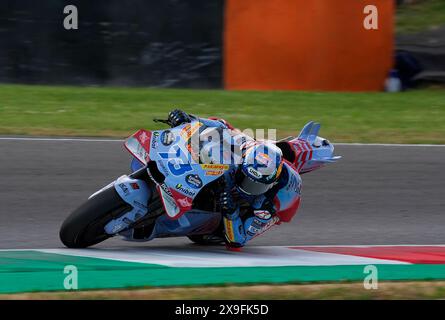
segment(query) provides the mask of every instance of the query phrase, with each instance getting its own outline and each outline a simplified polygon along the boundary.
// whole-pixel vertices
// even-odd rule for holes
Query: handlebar
[[[156,122],[164,123],[170,126],[171,126],[171,125],[169,121],[170,120],[161,119],[153,118],[153,121]]]

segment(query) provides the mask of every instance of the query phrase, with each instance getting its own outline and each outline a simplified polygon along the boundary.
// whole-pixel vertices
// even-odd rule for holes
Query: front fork
[[[113,187],[125,203],[126,202],[130,207],[130,209],[122,215],[113,219],[106,224],[104,228],[106,233],[110,235],[116,234],[130,227],[140,220],[148,214],[148,206],[149,202],[152,197],[152,191],[147,183],[141,179],[137,179],[139,171],[147,170],[146,168],[142,168],[137,172],[134,173],[129,176],[123,175],[106,187]]]

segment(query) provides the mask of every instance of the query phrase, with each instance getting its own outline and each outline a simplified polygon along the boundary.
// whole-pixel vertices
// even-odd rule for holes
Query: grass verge
[[[225,118],[239,128],[277,128],[279,137],[296,134],[307,121],[316,120],[322,122],[322,135],[336,142],[430,143],[445,143],[445,89],[427,89],[394,94],[380,93],[313,93],[289,91],[256,92],[250,91],[196,90],[151,89],[137,88],[112,88],[0,85],[0,134],[7,135],[84,136],[126,137],[140,128],[158,129],[163,127],[150,121],[153,117],[164,118],[173,107],[180,107],[187,111],[204,117],[212,115]]]
[[[105,290],[58,292],[25,293],[21,294],[6,294],[0,295],[0,299],[51,299],[124,299],[197,299],[258,299],[262,300],[281,299],[361,299],[365,300],[372,299],[445,299],[445,281],[430,282],[426,281],[418,282],[380,282],[377,290],[365,290],[362,283],[309,284],[275,285],[236,286],[218,287],[195,287],[179,288],[119,290]]]
[[[437,27],[441,25],[445,24],[445,1],[441,0],[418,0],[414,2],[402,5],[397,9],[396,22],[397,32],[401,33],[412,32],[417,32]]]

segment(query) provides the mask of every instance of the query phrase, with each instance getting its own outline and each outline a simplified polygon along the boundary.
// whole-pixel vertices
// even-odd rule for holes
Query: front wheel
[[[204,245],[208,246],[215,245],[221,245],[224,243],[224,239],[222,236],[216,235],[191,235],[187,237],[193,242],[200,245]]]
[[[70,248],[85,248],[101,242],[107,239],[111,236],[105,232],[104,227],[110,221],[121,216],[132,209],[130,205],[123,201],[112,186],[89,199],[67,217],[61,227],[59,234],[60,238],[64,245]]]

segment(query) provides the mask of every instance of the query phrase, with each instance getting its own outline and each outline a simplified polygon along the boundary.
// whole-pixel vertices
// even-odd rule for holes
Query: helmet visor
[[[244,173],[240,172],[237,181],[238,179],[237,184],[240,190],[249,195],[258,195],[263,194],[273,187],[274,184],[272,183],[267,184],[256,181],[255,181],[249,177],[244,175]]]

